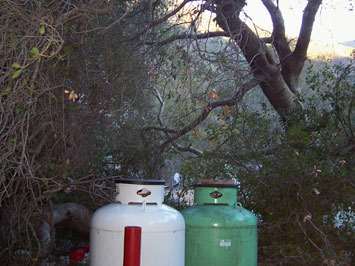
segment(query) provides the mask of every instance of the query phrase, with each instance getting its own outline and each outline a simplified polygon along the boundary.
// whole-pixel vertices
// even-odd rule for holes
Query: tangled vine
[[[85,33],[83,27],[88,20],[112,12],[112,3],[105,1],[25,1],[3,0],[0,7],[0,148],[0,226],[2,238],[0,256],[6,261],[13,260],[17,250],[31,250],[33,262],[44,256],[40,236],[37,229],[42,220],[50,220],[53,210],[50,197],[60,191],[68,193],[75,189],[91,189],[97,179],[92,172],[76,178],[68,176],[74,160],[70,155],[70,148],[78,138],[70,127],[70,121],[74,120],[69,111],[76,108],[75,104],[79,101],[78,96],[68,78],[68,69],[71,60],[70,53],[65,48],[66,42],[79,46],[83,44]]]

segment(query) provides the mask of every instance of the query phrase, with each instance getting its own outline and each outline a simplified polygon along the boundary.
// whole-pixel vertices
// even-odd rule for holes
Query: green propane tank
[[[186,223],[185,266],[257,266],[257,219],[251,212],[242,207],[241,203],[237,203],[237,185],[232,184],[210,183],[205,184],[198,184],[194,186],[195,206],[189,207],[182,211]]]

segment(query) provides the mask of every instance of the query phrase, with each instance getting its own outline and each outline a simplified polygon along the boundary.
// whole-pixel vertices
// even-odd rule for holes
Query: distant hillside
[[[325,60],[329,59],[342,58],[350,58],[352,52],[354,48],[340,44],[329,44],[322,42],[311,41],[308,51],[308,57],[313,60],[318,59]]]
[[[312,60],[329,60],[350,58],[352,52],[355,47],[355,40],[336,44],[331,44],[324,42],[315,41],[311,41],[308,51],[307,57]],[[202,18],[197,25],[197,30],[201,33],[219,31],[223,30],[214,22],[215,15],[209,12],[202,13]],[[269,37],[271,34],[271,32],[260,28],[257,28],[257,35],[261,37]],[[293,36],[287,36],[291,43],[291,47],[296,45],[297,37]],[[220,37],[216,40],[228,40],[228,38],[224,37]],[[189,23],[185,24],[181,24],[183,28],[189,25]],[[253,25],[248,25],[254,30],[256,29]],[[182,18],[179,18],[179,22],[181,23]],[[174,23],[173,19],[170,21]]]
[[[353,41],[349,41],[340,43],[342,45],[347,46],[353,48],[355,48],[355,40],[351,40]]]

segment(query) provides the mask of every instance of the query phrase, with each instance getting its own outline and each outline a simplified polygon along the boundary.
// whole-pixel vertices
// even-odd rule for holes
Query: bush
[[[354,106],[355,93],[354,66],[352,62],[348,65],[327,65],[320,72],[308,72],[307,85],[314,90],[313,96],[304,96],[305,110],[285,116],[289,127],[283,130],[281,122],[277,127],[267,113],[244,113],[233,119],[229,126],[211,137],[224,144],[213,148],[202,157],[191,161],[186,164],[183,172],[186,179],[217,178],[236,178],[239,184],[239,199],[245,207],[253,211],[259,217],[259,259],[263,265],[329,265],[334,262],[338,265],[349,265],[353,254],[352,248],[355,244],[353,237],[354,227],[354,211],[351,207],[355,201],[353,180],[355,171]]]

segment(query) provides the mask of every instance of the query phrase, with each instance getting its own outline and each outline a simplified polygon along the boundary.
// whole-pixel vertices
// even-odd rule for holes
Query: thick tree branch
[[[199,156],[202,155],[203,152],[198,149],[191,146],[192,145],[187,146],[183,146],[179,144],[173,142],[173,147],[174,147],[178,150],[184,152],[189,152]]]
[[[264,5],[267,9],[271,17],[273,24],[273,43],[278,54],[280,58],[280,62],[285,57],[292,53],[288,43],[285,32],[285,27],[283,17],[281,12],[279,8],[274,3],[272,0],[262,0],[262,1]]]
[[[273,43],[274,38],[272,37],[263,37],[265,38],[261,38],[259,39],[266,43],[271,44]]]
[[[301,28],[298,40],[294,51],[293,54],[301,60],[305,61],[308,47],[311,37],[312,30],[315,18],[315,17],[322,2],[322,0],[309,0],[307,5],[304,11]]]
[[[299,94],[299,75],[303,68],[305,60],[306,60],[307,50],[310,42],[312,29],[316,14],[322,1],[323,0],[309,0],[307,5],[304,11],[300,33],[297,42],[296,47],[292,54],[283,60],[281,61],[282,67],[282,75],[285,81],[293,93],[297,95]]]
[[[241,49],[245,57],[249,63],[251,67],[254,74],[261,75],[265,74],[268,75],[272,75],[280,70],[279,69],[275,62],[268,60],[272,57],[268,55],[268,50],[265,44],[237,15],[228,9],[227,10],[229,11],[221,13],[217,13],[217,22],[219,26],[233,38]]]
[[[267,97],[271,104],[281,115],[288,111],[296,109],[298,105],[295,96],[285,82],[280,72],[280,67],[263,41],[234,13],[227,8],[227,12],[217,13],[217,24],[230,34],[231,38],[235,38],[234,39],[240,48],[248,62],[254,75],[259,77],[262,76],[264,81],[260,85],[266,97]]]

